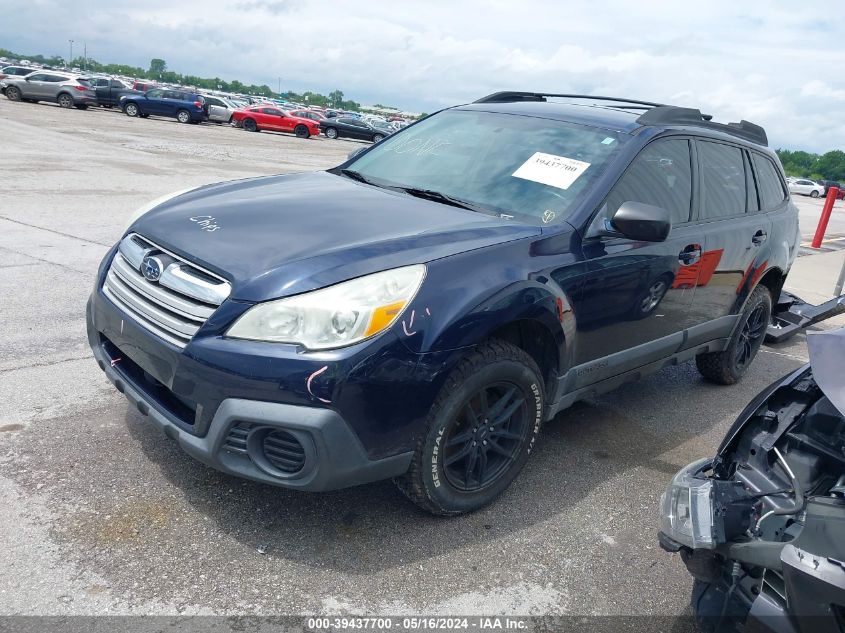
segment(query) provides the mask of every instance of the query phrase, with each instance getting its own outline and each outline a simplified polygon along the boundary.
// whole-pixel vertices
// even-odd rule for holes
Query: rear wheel
[[[190,113],[186,110],[179,110],[176,115],[178,121],[183,124],[187,124],[191,123],[191,117]]]
[[[544,391],[539,368],[529,355],[512,344],[498,340],[492,340],[479,346],[453,371],[442,388],[427,418],[427,428],[417,446],[408,472],[395,482],[414,503],[433,514],[452,515],[479,509],[492,501],[511,484],[523,467],[535,445],[540,430],[544,400]]]
[[[242,126],[246,131],[250,132],[254,132],[258,131],[257,125],[255,120],[249,118],[244,120]]]
[[[295,126],[294,132],[297,137],[306,139],[310,137],[310,133],[308,129],[305,125],[299,125]]]
[[[136,103],[129,103],[124,106],[124,111],[127,116],[132,117],[137,117],[140,111]]]
[[[375,134],[373,137],[373,143],[377,143],[383,140],[384,136],[380,134]]]
[[[330,139],[334,139],[338,138],[338,133],[336,128],[332,127],[328,127],[325,131],[325,136]]]
[[[820,195],[821,194],[817,191],[815,190],[811,192],[810,195],[813,198],[818,198]]]
[[[63,94],[58,95],[57,101],[59,106],[63,108],[71,108],[74,104],[73,99],[71,95],[66,93],[61,93]]]
[[[11,101],[21,101],[22,98],[20,90],[16,87],[12,86],[8,86],[5,93],[7,98]]]
[[[752,293],[740,317],[739,323],[732,336],[726,350],[701,354],[696,357],[696,364],[699,371],[704,377],[713,382],[726,385],[734,384],[740,379],[752,362],[764,340],[771,317],[772,302],[769,290],[763,286],[757,286]]]

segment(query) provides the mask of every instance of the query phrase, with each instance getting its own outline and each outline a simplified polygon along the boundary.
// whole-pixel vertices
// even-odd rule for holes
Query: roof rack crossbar
[[[650,107],[657,107],[663,105],[658,103],[631,99],[596,95],[574,94],[544,93],[528,92],[506,91],[494,93],[475,101],[475,103],[501,103],[521,101],[545,101],[548,97],[557,98],[580,99],[598,101],[607,101],[621,103],[633,104]]]

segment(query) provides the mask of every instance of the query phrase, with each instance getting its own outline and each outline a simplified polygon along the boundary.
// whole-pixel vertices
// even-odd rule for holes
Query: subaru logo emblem
[[[148,281],[154,282],[158,280],[162,274],[163,266],[161,260],[153,256],[147,256],[142,261],[141,268],[141,272]]]

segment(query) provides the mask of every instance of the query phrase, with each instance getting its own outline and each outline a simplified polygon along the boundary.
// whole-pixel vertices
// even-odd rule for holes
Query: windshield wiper
[[[468,202],[434,190],[425,189],[410,187],[395,187],[413,196],[438,202],[465,209],[483,213],[490,213],[490,211]]]
[[[382,186],[370,180],[359,172],[351,169],[341,169],[340,173],[352,179],[363,183],[372,185],[377,186]]]

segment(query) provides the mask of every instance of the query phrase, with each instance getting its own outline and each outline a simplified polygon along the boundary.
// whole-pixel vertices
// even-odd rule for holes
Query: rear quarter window
[[[777,169],[771,160],[759,154],[753,153],[752,158],[758,180],[758,185],[761,201],[762,210],[771,210],[779,206],[785,200],[787,195]]]

